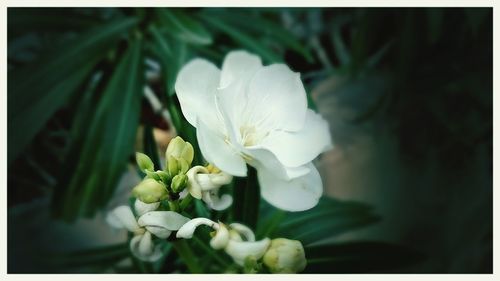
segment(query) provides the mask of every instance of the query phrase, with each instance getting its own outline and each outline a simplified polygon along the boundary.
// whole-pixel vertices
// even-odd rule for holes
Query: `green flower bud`
[[[153,179],[146,178],[138,185],[132,190],[132,194],[138,199],[143,202],[148,204],[158,202],[164,200],[168,198],[168,192],[165,186]]]
[[[168,173],[164,171],[159,170],[157,171],[156,172],[156,173],[162,182],[163,181],[165,183],[169,182],[171,178],[169,174],[170,173]]]
[[[154,171],[154,165],[151,159],[146,155],[142,153],[138,152],[136,152],[136,160],[137,164],[139,167],[143,172],[150,171]]]
[[[275,273],[295,273],[303,271],[305,268],[307,263],[303,247],[300,241],[287,239],[283,238],[278,238],[272,240],[269,248],[263,257],[263,261],[265,265],[269,268],[270,272]]]
[[[167,170],[168,172],[172,177],[178,174],[179,173],[179,169],[178,160],[175,158],[171,156],[167,158]]]
[[[166,153],[166,159],[170,159],[168,158],[173,157],[176,159],[183,159],[187,162],[188,166],[192,163],[194,156],[194,151],[193,147],[189,142],[185,142],[180,136],[178,136],[173,139],[170,142],[167,148]]]
[[[187,185],[188,177],[184,174],[181,174],[174,176],[172,180],[171,188],[173,192],[178,193],[185,189]]]

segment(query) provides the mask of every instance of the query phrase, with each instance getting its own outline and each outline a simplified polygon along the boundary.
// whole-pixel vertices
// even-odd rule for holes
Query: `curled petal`
[[[212,248],[217,250],[225,248],[229,241],[229,232],[226,226],[222,224],[219,224],[219,228],[216,232],[215,236],[210,240],[210,244]]]
[[[233,259],[238,265],[243,266],[244,264],[245,258],[249,256],[253,256],[257,260],[261,258],[264,255],[270,244],[270,238],[266,238],[259,241],[254,242],[240,241],[230,240],[225,249],[225,252],[233,258]]]
[[[190,169],[186,174],[188,178],[188,184],[187,188],[189,192],[193,197],[197,199],[201,199],[202,197],[202,189],[199,183],[197,175],[199,173],[209,173],[209,172],[205,167],[201,166],[195,166]]]
[[[125,205],[123,206],[119,206],[107,214],[106,220],[110,225],[116,228],[125,228],[131,232],[135,232],[139,230],[139,226],[133,213],[130,207]]]
[[[137,235],[131,239],[130,244],[130,249],[133,255],[140,260],[149,262],[153,262],[161,258],[163,254],[161,249],[161,245],[154,245],[151,238],[151,234],[149,232],[145,232],[145,233],[141,235]]]
[[[138,216],[141,216],[146,213],[152,211],[154,211],[159,207],[160,203],[161,202],[149,203],[151,204],[145,203],[143,202],[138,199],[136,199],[134,205],[135,210]]]
[[[214,229],[217,230],[219,229],[219,224],[210,220],[206,218],[196,218],[189,221],[182,226],[177,232],[176,237],[179,238],[183,238],[188,239],[192,238],[193,235],[197,227],[201,225],[205,225],[209,226]]]
[[[277,177],[268,170],[266,169],[258,169],[258,178],[261,188],[261,193],[263,197],[267,202],[276,207],[288,211],[302,211],[307,210],[317,205],[323,191],[321,178],[317,170],[311,162],[308,166],[310,172],[303,176],[290,180],[284,180]]]
[[[255,241],[255,236],[253,231],[248,227],[242,224],[238,223],[233,223],[229,225],[232,229],[236,230],[237,232],[245,237],[246,241],[250,241],[251,242]]]
[[[233,200],[231,195],[227,194],[225,194],[220,197],[219,198],[218,191],[220,189],[215,189],[213,190],[204,192],[203,195],[203,201],[207,204],[209,208],[219,211],[223,210],[231,206]]]
[[[161,227],[166,229],[172,231],[178,230],[183,225],[189,221],[189,219],[175,212],[171,211],[153,211],[147,213],[143,215],[139,218],[138,222],[140,226],[152,226]]]

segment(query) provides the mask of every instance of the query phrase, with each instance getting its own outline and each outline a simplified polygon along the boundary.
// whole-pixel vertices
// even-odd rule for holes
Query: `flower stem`
[[[202,273],[203,271],[201,267],[199,265],[194,254],[189,246],[186,242],[186,240],[177,240],[171,243],[176,251],[180,257],[181,257],[191,273]]]

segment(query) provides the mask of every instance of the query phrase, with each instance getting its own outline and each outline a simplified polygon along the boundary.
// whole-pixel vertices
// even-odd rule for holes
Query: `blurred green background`
[[[172,124],[183,138],[195,143],[194,131],[183,118],[173,87],[178,70],[191,58],[204,57],[219,65],[227,52],[242,48],[261,56],[265,64],[284,62],[300,74],[309,95],[310,107],[318,111],[329,121],[335,148],[316,161],[324,180],[325,192],[339,209],[317,216],[336,225],[330,240],[337,242],[377,240],[379,244],[347,243],[326,249],[337,259],[333,266],[323,268],[321,262],[308,267],[309,272],[341,272],[492,273],[492,121],[493,46],[492,8],[178,8],[8,8],[8,271],[13,272],[171,272],[177,267],[174,256],[168,254],[163,264],[146,267],[138,265],[118,267],[113,265],[127,254],[127,247],[117,243],[126,239],[111,231],[102,220],[103,212],[126,199],[131,188],[139,179],[134,167],[134,150],[152,153],[163,150],[173,134]],[[400,248],[385,247],[384,242],[419,250],[419,262],[398,264]],[[307,233],[297,238],[314,241],[319,237]],[[273,216],[267,217],[262,205],[263,221],[272,221]],[[286,234],[290,224],[277,232]],[[145,84],[153,93],[144,95]],[[316,252],[305,250],[314,258]],[[103,245],[109,248],[88,249]]]

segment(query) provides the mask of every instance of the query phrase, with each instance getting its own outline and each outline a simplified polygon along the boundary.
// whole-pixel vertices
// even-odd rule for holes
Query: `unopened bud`
[[[300,241],[287,239],[283,238],[278,238],[272,240],[269,248],[263,257],[263,262],[269,269],[273,273],[295,273],[303,271],[305,268],[307,263],[303,247]]]
[[[171,188],[173,192],[178,193],[185,189],[187,185],[188,177],[184,174],[180,174],[173,177],[171,185]]]
[[[190,166],[193,160],[194,156],[194,151],[193,147],[189,142],[185,142],[180,136],[178,136],[173,139],[170,142],[167,148],[166,153],[166,158],[169,159],[170,157],[174,157],[176,159],[183,159],[187,162],[188,166]]]
[[[137,164],[141,170],[142,171],[144,172],[149,171],[154,171],[154,165],[151,159],[146,155],[142,153],[138,152],[136,152],[136,160]]]
[[[148,178],[144,180],[132,190],[132,194],[138,199],[143,202],[148,204],[158,202],[164,200],[168,198],[168,192],[165,186],[153,179]]]

